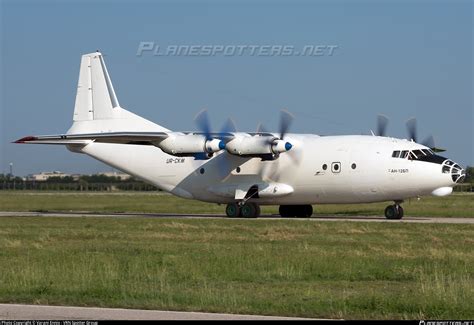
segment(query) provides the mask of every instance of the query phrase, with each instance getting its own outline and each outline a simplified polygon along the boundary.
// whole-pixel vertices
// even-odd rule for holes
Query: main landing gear
[[[396,201],[394,205],[390,205],[386,207],[385,212],[385,216],[387,219],[396,220],[402,219],[404,215],[404,211],[400,204],[403,202],[399,201]]]
[[[313,210],[312,205],[281,205],[279,209],[279,212],[282,218],[293,218],[295,217],[300,218],[309,218],[313,214]]]
[[[239,217],[248,218],[256,218],[260,216],[261,211],[259,205],[255,203],[240,201],[242,202],[231,203],[227,204],[226,209],[226,214],[228,217],[235,218]],[[313,209],[311,205],[280,205],[279,212],[282,218],[288,218],[307,218],[311,217],[313,213]]]
[[[234,218],[238,217],[251,218],[256,218],[260,216],[260,206],[257,204],[249,202],[238,204],[240,203],[229,203],[226,208],[226,213],[228,217]]]

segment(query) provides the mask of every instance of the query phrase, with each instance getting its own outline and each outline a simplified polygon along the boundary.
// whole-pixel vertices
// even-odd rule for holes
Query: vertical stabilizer
[[[120,107],[104,62],[102,54],[99,51],[94,53],[88,54],[82,56],[78,85],[77,90],[73,120],[77,121],[106,119],[110,119],[114,118],[114,108]]]
[[[82,56],[72,125],[67,134],[103,132],[136,131],[147,132],[164,132],[169,130],[161,126],[132,113],[120,107],[119,103],[117,98],[102,55],[99,51],[94,53],[86,54]]]

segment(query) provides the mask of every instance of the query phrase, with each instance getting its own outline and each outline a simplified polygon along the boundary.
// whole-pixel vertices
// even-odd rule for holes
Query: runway
[[[433,224],[437,223],[442,224],[474,224],[474,218],[428,217],[405,217],[401,220],[389,220],[382,216],[342,216],[320,215],[314,215],[310,218],[282,218],[278,215],[265,215],[261,216],[257,219],[235,218],[230,219],[221,214],[183,214],[161,213],[103,213],[81,212],[22,212],[0,211],[0,217],[93,217],[116,218],[131,218],[135,217],[150,218],[157,218],[206,219],[252,220],[289,220],[315,222],[332,222],[376,222],[399,223],[426,223]]]
[[[37,305],[6,304],[0,304],[0,319],[5,320],[298,320],[303,318],[295,318],[272,316],[243,315],[229,314],[207,313],[146,310],[131,309],[111,308],[81,307],[51,306]]]

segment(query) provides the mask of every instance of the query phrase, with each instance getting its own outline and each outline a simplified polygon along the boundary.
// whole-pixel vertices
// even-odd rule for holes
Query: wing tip
[[[37,137],[31,136],[27,136],[25,137],[24,137],[13,142],[12,143],[22,144],[24,143],[28,143],[26,142],[37,140]]]

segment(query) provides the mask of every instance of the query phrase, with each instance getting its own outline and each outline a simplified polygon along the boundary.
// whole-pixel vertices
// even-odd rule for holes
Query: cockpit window
[[[423,155],[424,157],[424,155],[421,150],[414,150],[412,153],[416,156],[415,159],[417,158],[421,158]]]
[[[394,158],[401,158],[403,159],[408,157],[408,159],[413,160],[423,160],[435,155],[430,149],[419,149],[411,151],[407,150],[402,150],[404,151],[397,150],[393,151],[392,156]]]

